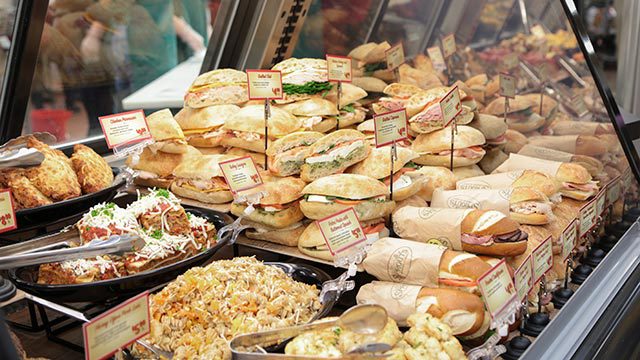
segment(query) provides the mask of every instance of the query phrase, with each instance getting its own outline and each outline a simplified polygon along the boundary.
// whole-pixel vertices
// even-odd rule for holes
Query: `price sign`
[[[516,79],[515,77],[505,73],[500,73],[499,76],[500,95],[504,97],[515,98],[516,92]]]
[[[352,61],[350,57],[339,56],[335,55],[326,55],[328,74],[328,81],[347,82],[352,82]]]
[[[356,213],[354,209],[350,207],[337,213],[323,219],[315,221],[320,230],[331,255],[335,257],[356,247],[365,244],[366,238]]]
[[[143,110],[136,110],[104,116],[98,118],[109,149],[126,144],[132,144],[151,139],[151,133],[145,116]]]
[[[143,337],[150,333],[149,293],[145,292],[133,298],[132,298],[95,318],[83,325],[84,347],[86,360],[95,360],[108,358],[117,351],[129,345],[138,339]]]
[[[248,82],[248,95],[250,100],[283,99],[282,80],[282,76],[280,71],[272,70],[246,70]]]
[[[385,51],[387,66],[388,69],[393,70],[399,67],[405,63],[405,56],[403,47],[402,42],[396,45]]]
[[[553,238],[549,237],[545,240],[534,249],[532,253],[533,271],[533,275],[536,283],[540,281],[543,275],[552,268],[553,260],[552,239]]]
[[[502,259],[497,265],[488,271],[478,279],[478,286],[480,290],[487,309],[491,315],[492,319],[503,318],[509,314],[505,313],[513,302],[517,300],[517,294],[514,283],[504,259]]]
[[[462,112],[462,107],[460,99],[460,95],[458,90],[458,86],[456,85],[441,99],[439,103],[442,114],[443,122],[443,127],[447,126],[452,122],[454,118]]]
[[[427,49],[427,52],[431,60],[434,69],[439,72],[446,70],[447,66],[441,50],[439,46],[435,46]]]
[[[535,24],[531,29],[531,34],[538,38],[544,38],[545,36],[545,32],[541,25],[539,24]]]
[[[528,256],[526,259],[514,273],[514,281],[517,292],[517,297],[520,302],[524,301],[532,288],[534,284],[533,279],[533,265],[531,256]]]
[[[577,244],[578,228],[578,221],[574,219],[574,220],[570,222],[568,226],[565,228],[561,234],[562,258],[564,260],[568,259],[571,254],[571,251],[575,248]]]
[[[218,163],[221,169],[224,177],[233,195],[235,196],[242,192],[255,188],[263,184],[261,177],[253,160],[250,156],[247,156]]]
[[[15,213],[15,206],[13,200],[10,189],[0,189],[0,233],[6,232],[17,228],[17,223]]]
[[[605,189],[601,189],[597,195],[595,200],[596,204],[596,217],[601,216],[604,212],[606,208],[606,187]]]
[[[621,187],[621,180],[620,176],[618,176],[611,182],[607,188],[606,193],[607,191],[606,197],[607,201],[606,202],[606,207],[610,206],[616,202],[620,197],[622,185]]]
[[[408,129],[406,111],[404,108],[398,110],[392,111],[377,115],[374,115],[374,123],[376,147],[380,147],[404,140],[408,139]]]
[[[442,38],[442,46],[444,54],[444,57],[447,58],[451,57],[456,51],[456,42],[455,37],[453,33],[450,34]]]
[[[594,199],[586,204],[580,209],[579,214],[579,219],[580,223],[579,226],[579,234],[580,238],[584,237],[592,228],[594,226],[596,218],[596,204]]]
[[[580,94],[576,94],[571,98],[572,104],[572,106],[576,114],[581,117],[587,114],[588,113],[588,109],[584,100],[583,96]]]
[[[519,61],[519,59],[516,53],[510,53],[506,55],[505,56],[503,60],[504,67],[508,70],[510,70],[514,68],[518,65]]]

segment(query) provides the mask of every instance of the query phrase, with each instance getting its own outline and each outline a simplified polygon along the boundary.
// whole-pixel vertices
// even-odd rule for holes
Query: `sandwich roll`
[[[460,190],[483,189],[499,189],[508,188],[526,171],[522,170],[517,170],[503,173],[493,174],[467,178],[456,182],[456,189]]]
[[[598,176],[602,171],[604,167],[601,161],[593,157],[584,155],[574,155],[574,154],[548,148],[527,144],[517,154],[543,159],[564,162],[571,162],[582,166],[589,171],[592,176]]]
[[[420,134],[414,141],[411,148],[421,156],[413,161],[417,164],[435,166],[444,166],[448,167],[450,165],[451,145],[452,140],[450,127],[427,134]],[[455,167],[469,166],[478,163],[485,156],[485,151],[482,147],[485,143],[485,139],[481,132],[471,127],[462,125],[457,127],[458,133],[454,139],[453,166]]]
[[[612,124],[581,121],[563,120],[559,120],[554,122],[549,126],[554,135],[592,135],[615,134]]]
[[[406,326],[406,318],[415,313],[428,313],[446,323],[451,329],[453,335],[470,335],[479,330],[484,321],[484,305],[481,299],[476,295],[453,289],[428,288],[415,285],[409,285],[390,282],[375,281],[361,287],[356,297],[357,304],[376,304],[384,307],[389,315],[393,319],[401,326]]]
[[[503,151],[507,154],[514,153],[518,153],[524,145],[528,143],[527,137],[521,133],[515,130],[511,129],[507,129],[505,133],[505,137],[506,143]]]
[[[398,158],[394,161],[393,178],[394,200],[398,201],[403,200],[417,193],[424,185],[427,179],[423,174],[416,172],[416,165],[410,162],[419,155],[408,148],[399,147],[396,149]],[[382,181],[385,185],[390,186],[391,179],[390,175],[391,169],[391,161],[388,147],[372,148],[370,155],[365,160],[350,167],[347,172],[371,177]]]
[[[479,210],[472,210],[464,219],[461,225],[462,234],[461,239],[463,250],[478,254],[494,256],[513,256],[521,254],[527,249],[527,244],[528,234],[521,230],[519,224],[505,215],[497,211],[491,210],[487,211]]]
[[[455,250],[462,250],[463,246],[461,242],[461,224],[466,215],[472,210],[468,209],[436,208],[420,208],[408,206],[395,212],[393,219],[393,227],[396,234],[404,239],[408,239],[425,243],[437,244]],[[438,193],[436,189],[434,196]]]
[[[362,264],[362,269],[379,280],[434,288],[436,287],[457,289],[467,292],[478,293],[477,279],[489,270],[491,266],[475,255],[458,251],[448,250],[442,246],[395,238],[385,237],[373,243]]]
[[[486,152],[485,156],[481,160],[478,164],[481,169],[486,173],[491,173],[497,168],[505,161],[508,159],[508,155],[503,152],[501,148],[497,147],[490,147]]]
[[[226,134],[225,130],[221,128],[227,119],[231,117],[241,109],[235,105],[213,105],[208,107],[198,108],[190,108],[186,107],[182,109],[175,115],[175,119],[181,128],[189,145],[205,148],[214,148],[220,146],[223,138]]]
[[[147,116],[147,122],[154,142],[147,147],[154,152],[161,151],[167,153],[182,154],[188,152],[187,143],[184,134],[178,123],[177,123],[169,109],[164,109],[155,112]]]
[[[405,108],[408,101],[413,95],[424,92],[424,90],[414,85],[397,83],[393,83],[386,86],[383,91],[386,96],[379,98],[376,102],[372,104],[372,108],[375,114],[380,114]],[[418,110],[412,112],[407,109],[407,116],[413,116]]]
[[[594,136],[584,135],[563,135],[561,136],[542,136],[534,137],[529,139],[529,144],[541,147],[544,147],[566,152],[579,155],[598,156],[605,154],[608,148],[606,143]]]
[[[523,99],[525,99],[529,101],[533,104],[533,108],[536,113],[541,116],[548,120],[552,120],[555,116],[558,108],[558,103],[554,99],[547,95],[543,95],[542,106],[542,113],[540,113],[540,93],[533,93],[531,94],[521,95]]]
[[[478,165],[470,165],[470,166],[455,168],[454,167],[453,172],[456,182],[469,178],[480,176],[484,176],[486,174],[482,170]]]
[[[227,120],[223,128],[227,130],[227,134],[223,139],[222,144],[227,147],[237,147],[259,153],[265,153],[265,131],[264,106],[258,105],[248,105],[237,112],[234,116]],[[271,112],[271,117],[268,122],[268,140],[273,140],[294,132],[299,131],[302,127],[301,121],[288,112],[273,106]]]
[[[511,189],[510,200],[510,218],[521,224],[538,225],[544,225],[549,223],[554,220],[553,207],[553,203],[541,192],[530,187],[516,187]]]
[[[353,84],[363,89],[369,93],[382,93],[387,85],[385,81],[374,77],[368,76],[354,76],[352,83]]]
[[[323,236],[316,222],[314,221],[307,226],[300,235],[297,245],[300,252],[306,255],[316,258],[332,262],[333,258],[327,246]],[[378,218],[365,221],[360,221],[361,226],[368,242],[375,242],[382,238],[389,236],[389,231],[385,225],[385,220],[382,218]]]
[[[360,221],[364,221],[384,217],[390,214],[395,207],[395,202],[388,199],[389,189],[382,182],[367,176],[352,174],[335,174],[313,181],[302,189],[304,199],[300,202],[300,206],[305,216],[311,219],[319,220],[345,209],[353,207]]]
[[[184,161],[193,156],[201,156],[201,153],[193,147],[187,145],[187,152],[181,154],[167,153],[159,151],[155,153],[148,148],[143,149],[139,157],[129,156],[126,161],[127,165],[136,171],[136,176],[134,180],[135,184],[142,186],[163,188],[168,189],[171,185],[174,179],[173,174],[174,169]]]
[[[447,87],[436,87],[420,93],[414,94],[406,103],[407,112],[416,115],[410,115],[409,121],[409,125],[412,131],[424,134],[432,132],[437,130],[442,129],[443,119],[439,103],[440,99],[446,95],[451,90]],[[456,123],[462,125],[469,124],[474,118],[473,109],[463,105],[461,113],[455,119]],[[459,89],[461,99],[469,97]]]
[[[228,155],[202,155],[191,157],[185,160],[173,170],[173,175],[176,179],[171,185],[171,191],[176,195],[206,203],[220,204],[229,202],[233,200],[233,196],[227,184],[219,165],[220,162],[231,160],[236,157]]]
[[[510,98],[506,121],[509,128],[524,133],[530,132],[538,129],[544,125],[546,121],[544,117],[536,113],[534,109],[534,103],[525,97],[518,95],[513,99]],[[503,97],[499,97],[488,104],[486,108],[483,110],[485,113],[499,117],[504,116],[505,98]]]
[[[355,130],[347,129],[342,129],[331,133],[319,139],[310,146],[308,155],[305,160],[305,162],[301,167],[300,177],[307,182],[311,182],[317,179],[344,171],[348,167],[365,159],[370,154],[370,144],[365,140],[365,135]]]
[[[229,148],[225,148],[226,150],[224,153],[227,155],[234,155],[236,158],[241,157],[250,156],[253,160],[255,164],[258,168],[265,169],[265,159],[264,154],[248,150],[241,148],[231,147]]]
[[[269,169],[272,173],[278,176],[288,176],[300,173],[301,167],[304,163],[308,153],[310,146],[324,136],[321,132],[296,132],[285,136],[271,143],[267,149],[266,153],[268,157]]]
[[[495,146],[504,145],[508,142],[507,141],[505,134],[507,130],[507,126],[503,119],[496,116],[485,114],[478,114],[478,116],[468,125],[480,131],[486,139],[486,144]]]
[[[274,101],[278,104],[284,104],[312,98],[317,96],[324,92],[331,90],[332,86],[328,81],[327,68],[327,63],[325,59],[305,58],[289,58],[273,66],[272,70],[280,71],[282,75],[283,93],[283,98]]]
[[[284,228],[275,228],[270,226],[244,219],[243,219],[242,224],[250,227],[245,232],[246,238],[266,241],[287,246],[297,246],[300,237],[306,228],[305,224],[301,221]]]
[[[184,103],[185,107],[194,108],[199,108],[214,105],[233,104],[238,105],[248,101],[247,80],[247,76],[245,72],[232,69],[217,69],[199,75],[193,82],[184,98]]]

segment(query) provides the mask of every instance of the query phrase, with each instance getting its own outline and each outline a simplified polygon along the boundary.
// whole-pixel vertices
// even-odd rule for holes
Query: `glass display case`
[[[97,117],[126,110],[143,109],[147,112],[168,107],[175,113],[183,106],[183,96],[197,75],[216,68],[267,69],[288,58],[323,58],[328,54],[353,57],[354,83],[367,91],[365,106],[393,96],[384,90],[392,83],[410,84],[423,90],[456,84],[474,99],[479,113],[499,98],[498,79],[502,72],[516,77],[517,96],[528,96],[531,110],[544,118],[537,126],[521,126],[507,122],[511,132],[507,142],[554,136],[580,136],[588,134],[554,126],[559,122],[570,124],[596,123],[611,131],[592,133],[610,149],[607,154],[583,155],[595,157],[601,168],[592,175],[603,184],[623,176],[628,167],[640,179],[640,160],[637,147],[640,140],[640,122],[623,115],[601,73],[591,45],[572,1],[504,0],[312,0],[124,1],[51,2],[48,6],[19,1],[18,13],[23,15],[15,26],[22,32],[13,39],[2,92],[0,132],[2,143],[19,135],[39,131],[49,131],[58,137],[57,147],[64,150],[75,143],[86,143],[103,154],[107,151]],[[638,238],[640,231],[636,222],[524,355],[523,359],[586,358],[602,352],[599,341],[613,349],[623,343],[615,335],[622,325],[612,319],[637,305],[635,289],[629,289],[638,274]],[[386,43],[385,49],[402,42],[406,60],[396,73],[385,70],[384,58],[357,57],[353,50],[365,43]],[[443,49],[443,38],[453,34],[457,49],[442,65],[428,55],[431,48]],[[576,145],[553,143],[554,150],[571,151]],[[480,164],[482,171],[490,174],[497,165]],[[503,147],[496,156],[509,157]],[[376,111],[369,106],[367,120]],[[0,31],[0,48],[4,35]]]

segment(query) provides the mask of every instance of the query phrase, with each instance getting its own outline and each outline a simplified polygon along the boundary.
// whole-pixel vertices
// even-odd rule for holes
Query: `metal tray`
[[[221,239],[218,243],[208,250],[191,257],[166,266],[137,274],[118,278],[82,284],[56,285],[37,284],[38,266],[32,266],[9,270],[9,279],[20,289],[39,297],[59,303],[88,302],[99,303],[115,301],[119,299],[131,297],[141,292],[161,285],[171,281],[191,267],[202,265],[208,260],[221,248],[226,244],[226,239]],[[184,205],[185,210],[195,215],[204,217],[213,223],[218,229],[231,222],[231,218],[225,214],[211,210],[194,208]]]
[[[39,225],[48,225],[54,219],[66,218],[83,213],[96,204],[109,201],[113,199],[121,188],[126,184],[126,178],[119,176],[120,170],[116,168],[112,168],[115,178],[113,183],[108,187],[97,192],[92,193],[79,196],[75,198],[65,200],[42,206],[26,209],[16,211],[16,217],[18,229],[2,234],[2,238],[7,238],[22,231],[22,229],[32,229]]]

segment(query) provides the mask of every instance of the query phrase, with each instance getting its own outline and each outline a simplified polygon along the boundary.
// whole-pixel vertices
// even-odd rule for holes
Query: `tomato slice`
[[[361,200],[349,200],[339,199],[335,199],[334,202],[344,205],[356,205],[361,203],[363,201]]]
[[[473,287],[477,286],[476,282],[471,280],[451,279],[439,278],[439,284],[455,287]]]
[[[394,183],[403,175],[408,172],[414,171],[417,169],[411,168],[401,168],[400,170],[393,175],[393,179]],[[384,181],[384,182],[386,185],[390,185],[390,179],[388,176]]]
[[[379,233],[380,232],[384,229],[385,225],[384,223],[379,223],[377,224],[368,226],[363,228],[364,233],[368,235],[371,234]]]

